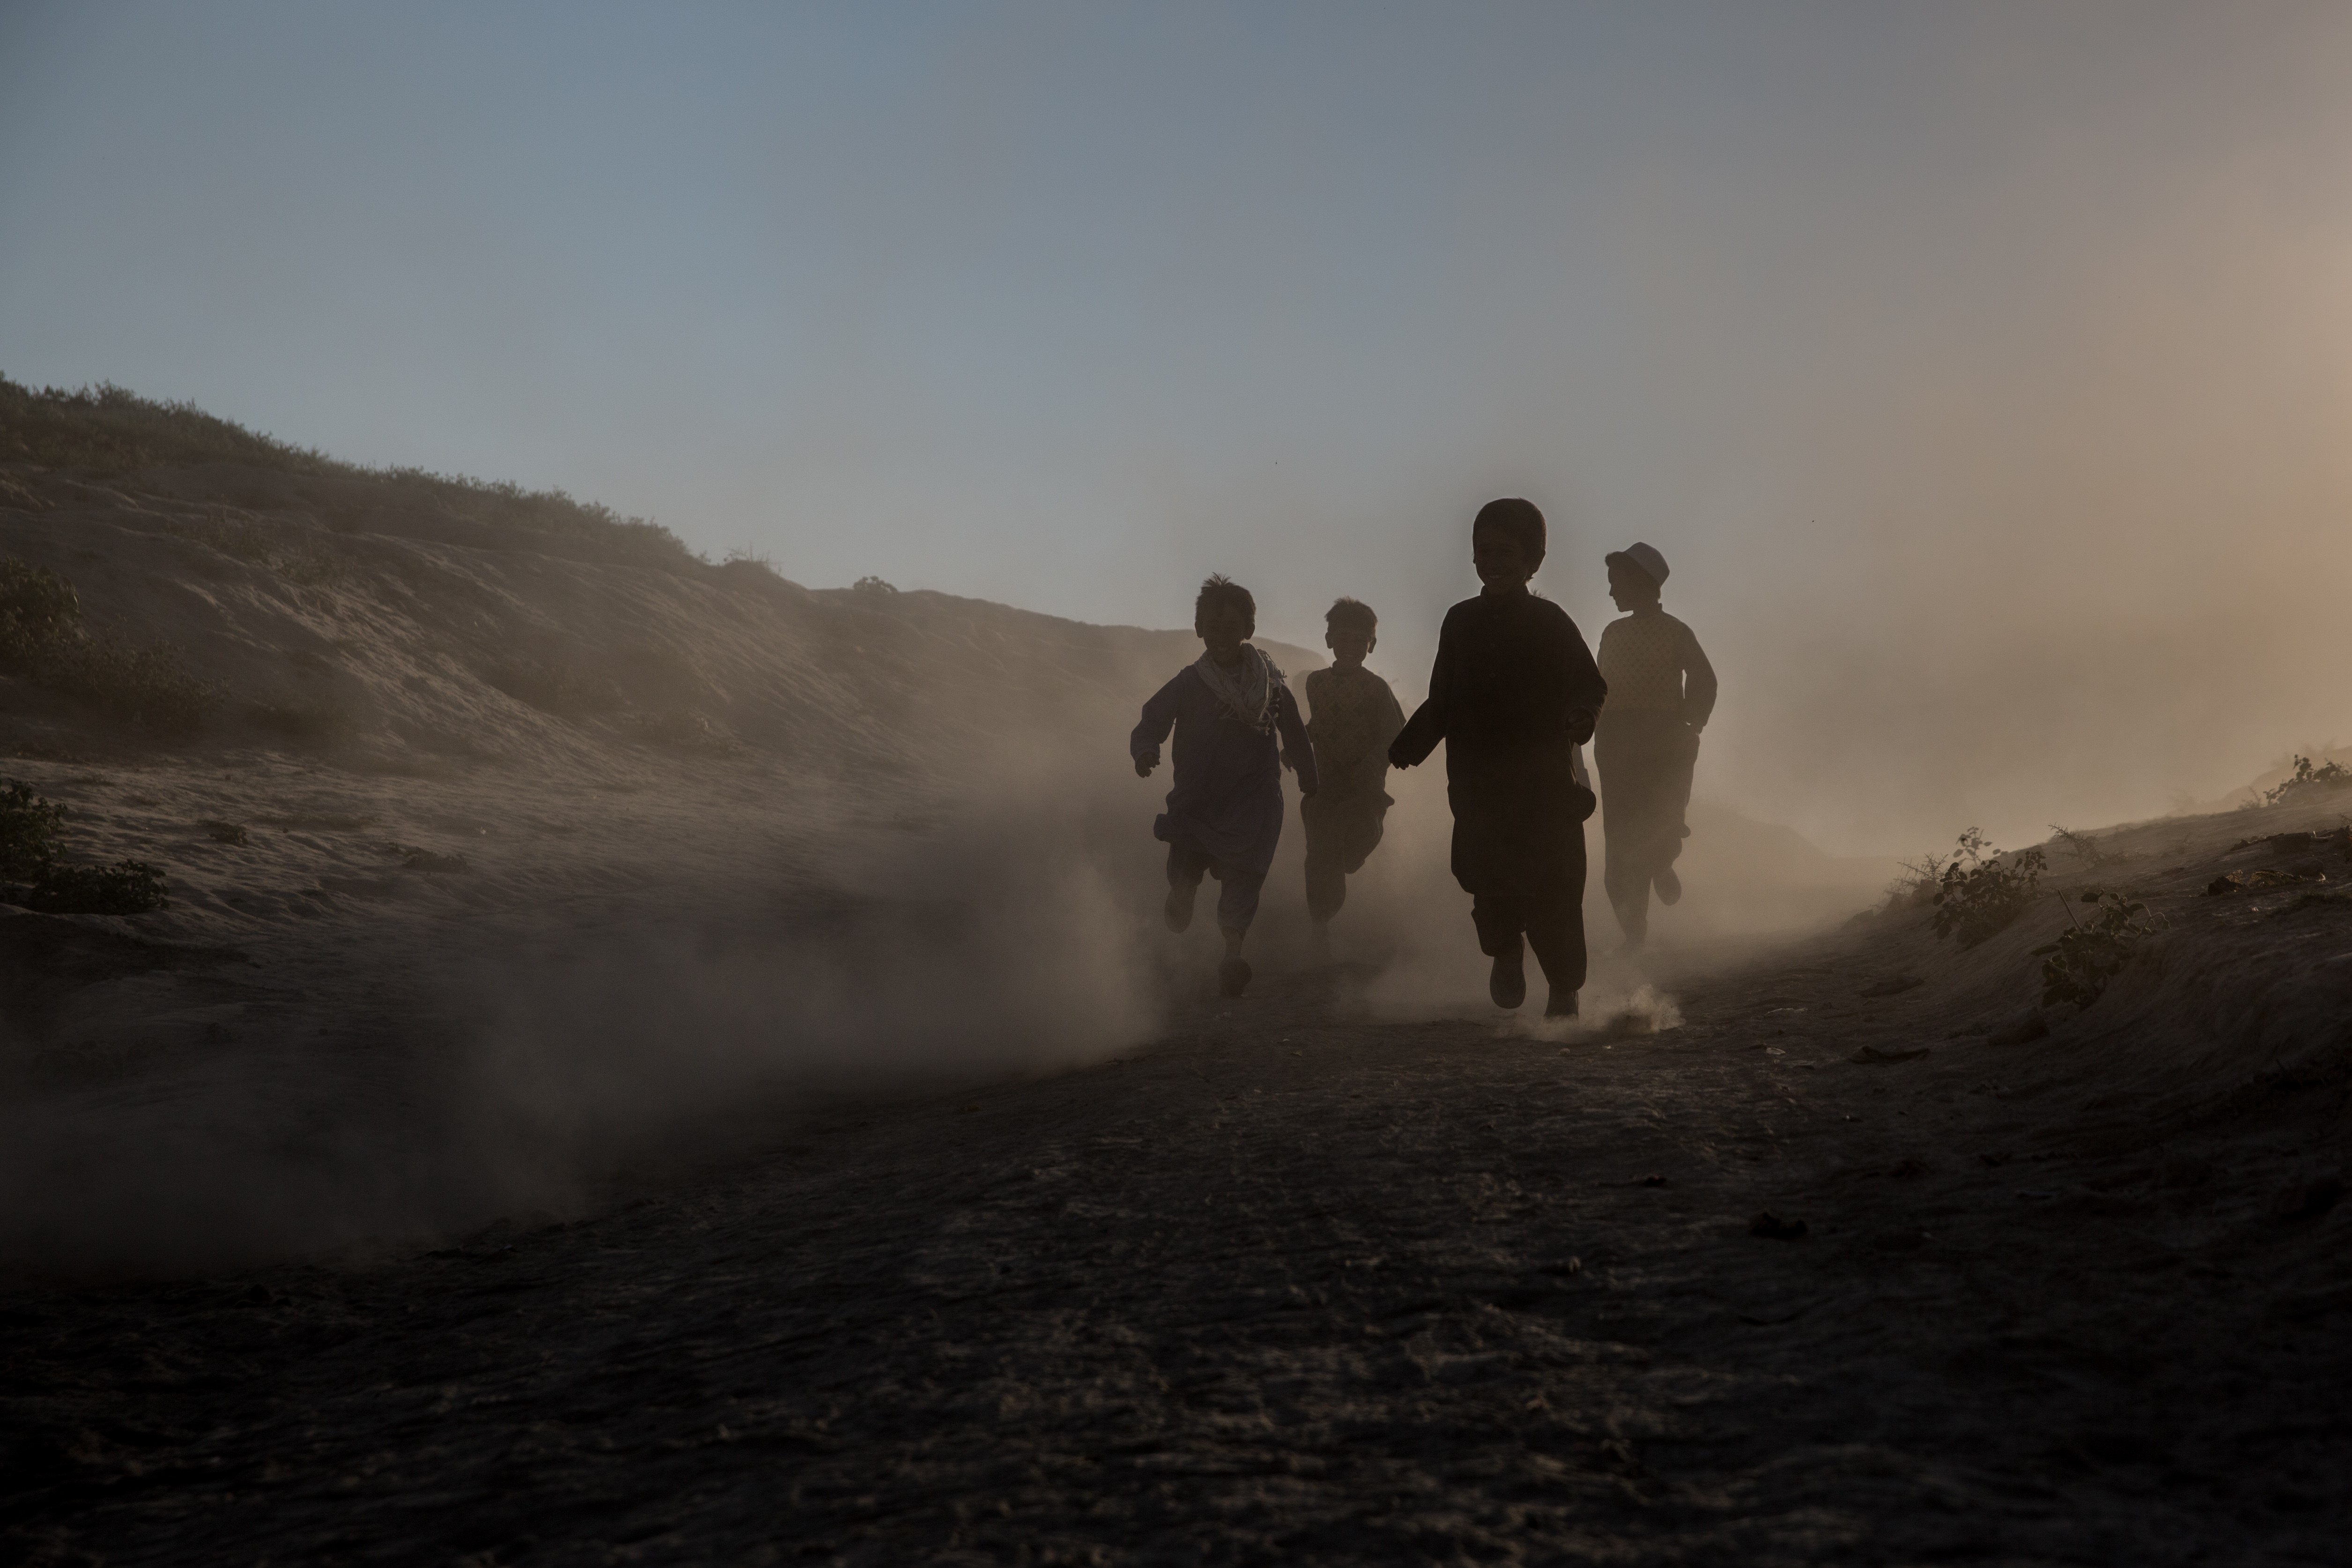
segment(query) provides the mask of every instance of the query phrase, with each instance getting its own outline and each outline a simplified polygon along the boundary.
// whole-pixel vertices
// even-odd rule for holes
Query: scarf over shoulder
[[[1283,673],[1262,649],[1244,644],[1241,664],[1231,668],[1218,664],[1205,652],[1192,667],[1233,719],[1263,734],[1273,731],[1272,695],[1276,684],[1284,679]]]

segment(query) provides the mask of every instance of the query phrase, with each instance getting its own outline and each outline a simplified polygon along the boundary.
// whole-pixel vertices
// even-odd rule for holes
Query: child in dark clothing
[[[1217,917],[1226,949],[1218,977],[1224,995],[1239,996],[1252,975],[1241,950],[1279,837],[1283,816],[1280,768],[1286,763],[1297,773],[1303,800],[1315,795],[1318,778],[1312,748],[1281,671],[1246,639],[1255,632],[1255,602],[1247,590],[1220,575],[1206,580],[1195,602],[1195,629],[1207,651],[1151,697],[1129,739],[1137,775],[1148,777],[1160,763],[1160,747],[1173,728],[1173,785],[1153,835],[1169,845],[1166,919],[1171,931],[1188,929],[1202,877],[1213,875],[1222,884]]]
[[[1662,552],[1645,542],[1605,556],[1611,596],[1625,616],[1603,628],[1597,658],[1612,696],[1596,729],[1593,753],[1603,801],[1604,886],[1631,949],[1645,941],[1649,901],[1654,886],[1661,903],[1674,905],[1682,894],[1675,865],[1689,832],[1685,818],[1699,738],[1717,700],[1717,677],[1689,627],[1662,609],[1662,588],[1669,571]]]
[[[1377,616],[1370,605],[1343,596],[1327,613],[1327,645],[1334,654],[1332,667],[1307,674],[1304,684],[1310,714],[1307,728],[1316,754],[1319,789],[1300,805],[1306,837],[1305,876],[1307,904],[1319,950],[1328,951],[1328,924],[1345,902],[1347,877],[1360,870],[1382,838],[1385,812],[1392,803],[1384,789],[1389,747],[1403,726],[1403,716],[1389,684],[1365,668],[1364,661],[1377,642]]]
[[[1593,811],[1593,795],[1576,779],[1576,748],[1589,739],[1608,691],[1579,628],[1558,605],[1532,595],[1526,585],[1546,553],[1546,521],[1534,504],[1515,499],[1488,502],[1473,523],[1474,562],[1485,590],[1451,608],[1444,619],[1427,696],[1390,750],[1392,765],[1412,767],[1445,740],[1449,800],[1455,818],[1451,865],[1459,884],[1474,897],[1473,915],[1482,951],[1493,959],[1489,993],[1497,1005],[1514,1009],[1525,999],[1524,952],[1531,945],[1551,987],[1546,1016],[1573,1016],[1587,968],[1581,906],[1586,869],[1582,822]]]

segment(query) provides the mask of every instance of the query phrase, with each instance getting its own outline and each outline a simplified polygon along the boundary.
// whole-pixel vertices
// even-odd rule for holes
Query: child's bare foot
[[[1549,994],[1544,1016],[1548,1017],[1573,1017],[1579,1015],[1579,993],[1574,990],[1563,991],[1555,988]]]
[[[1522,942],[1515,940],[1507,951],[1494,957],[1490,978],[1490,996],[1496,1006],[1506,1009],[1516,1009],[1524,1002],[1526,994],[1524,966],[1525,949]]]
[[[1219,966],[1219,984],[1221,994],[1227,998],[1236,998],[1243,994],[1253,974],[1252,966],[1236,953],[1229,952]]]
[[[1181,933],[1189,928],[1199,886],[1197,882],[1171,884],[1164,906],[1164,917],[1169,929],[1173,932]]]
[[[1677,873],[1670,867],[1659,869],[1654,875],[1654,882],[1658,899],[1662,905],[1672,906],[1678,902],[1683,891]]]

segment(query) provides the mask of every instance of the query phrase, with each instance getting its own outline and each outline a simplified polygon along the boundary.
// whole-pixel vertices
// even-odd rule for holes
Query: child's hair
[[[1492,528],[1517,541],[1531,563],[1539,564],[1546,552],[1547,527],[1542,512],[1532,503],[1523,499],[1508,498],[1489,501],[1480,510],[1474,521],[1473,531]]]
[[[1327,630],[1344,629],[1360,632],[1368,637],[1376,635],[1378,621],[1377,615],[1370,606],[1352,597],[1341,596],[1335,601],[1326,614]]]
[[[1195,599],[1195,623],[1212,608],[1223,606],[1238,610],[1254,628],[1255,620],[1255,598],[1247,589],[1220,574],[1212,575],[1203,582]]]

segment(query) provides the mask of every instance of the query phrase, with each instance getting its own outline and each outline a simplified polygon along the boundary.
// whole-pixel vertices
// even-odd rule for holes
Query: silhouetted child
[[[1473,529],[1474,563],[1485,590],[1449,610],[1443,624],[1428,695],[1389,751],[1392,764],[1410,768],[1445,741],[1449,797],[1454,818],[1451,867],[1460,885],[1474,897],[1473,915],[1482,951],[1494,959],[1489,991],[1497,1006],[1517,1007],[1525,999],[1524,952],[1531,945],[1550,985],[1548,1016],[1574,1015],[1587,968],[1581,904],[1586,865],[1582,826],[1594,797],[1576,778],[1578,747],[1589,737],[1608,689],[1576,625],[1558,605],[1529,594],[1527,584],[1546,553],[1546,521],[1533,503],[1514,499],[1491,501],[1477,513]]]
[[[1689,833],[1685,818],[1699,735],[1717,700],[1717,676],[1688,626],[1661,609],[1661,591],[1669,571],[1662,553],[1645,542],[1605,556],[1612,598],[1626,616],[1603,628],[1597,660],[1611,695],[1596,728],[1593,754],[1601,795],[1605,854],[1603,886],[1631,948],[1645,940],[1651,889],[1668,906],[1679,900],[1682,889],[1674,865]]]
[[[1221,881],[1218,918],[1226,950],[1218,975],[1223,994],[1237,997],[1252,974],[1240,952],[1279,837],[1284,813],[1280,773],[1286,763],[1297,773],[1302,797],[1312,798],[1318,784],[1313,751],[1280,669],[1246,640],[1255,632],[1255,602],[1247,590],[1218,574],[1204,582],[1196,599],[1194,629],[1206,647],[1203,656],[1165,684],[1144,706],[1140,721],[1130,735],[1130,752],[1138,776],[1149,776],[1160,761],[1160,746],[1173,727],[1173,784],[1154,836],[1168,844],[1166,919],[1171,931],[1181,932],[1189,927],[1198,889],[1204,873]]]
[[[1303,680],[1309,710],[1307,727],[1318,766],[1318,788],[1299,808],[1306,835],[1306,896],[1319,951],[1328,951],[1328,924],[1345,902],[1347,877],[1360,870],[1382,837],[1385,813],[1392,803],[1384,791],[1389,749],[1405,721],[1389,684],[1364,668],[1364,659],[1377,644],[1377,616],[1368,605],[1342,596],[1328,610],[1326,643],[1334,657],[1331,668],[1309,672]]]

